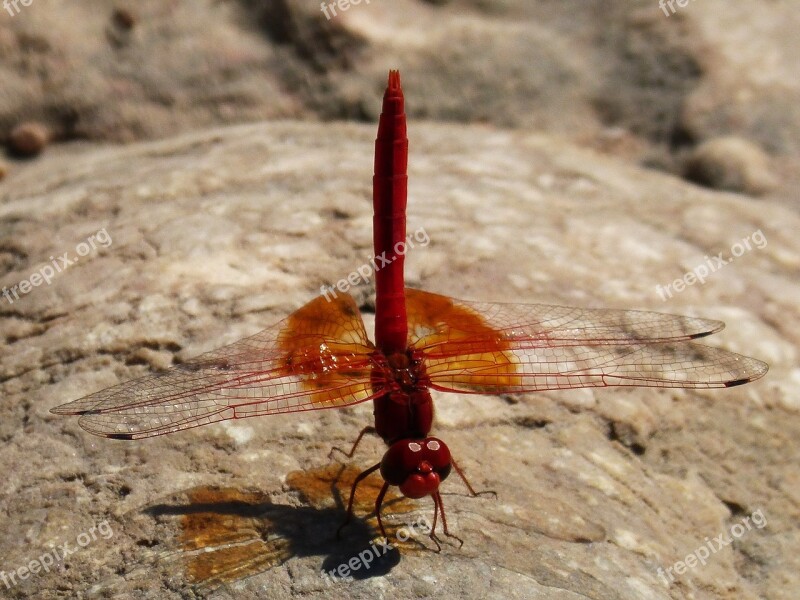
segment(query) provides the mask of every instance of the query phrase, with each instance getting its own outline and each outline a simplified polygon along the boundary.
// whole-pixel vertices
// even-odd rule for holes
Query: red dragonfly
[[[472,494],[476,495],[441,439],[430,437],[434,411],[430,390],[482,394],[522,393],[583,387],[638,386],[673,388],[728,388],[758,379],[768,371],[765,362],[688,341],[720,331],[725,325],[719,321],[642,311],[590,309],[534,304],[499,304],[470,302],[405,287],[403,273],[406,232],[407,168],[408,145],[403,95],[398,71],[390,71],[376,141],[373,187],[375,255],[394,257],[376,272],[375,343],[370,342],[355,301],[347,294],[317,297],[279,323],[251,337],[203,355],[171,369],[103,390],[54,409],[53,413],[82,415],[78,424],[91,433],[113,439],[130,440],[166,434],[225,420],[347,406],[373,400],[375,424],[362,430],[349,456],[365,433],[377,433],[389,447],[381,461],[359,475],[351,490],[347,519],[351,517],[356,485],[378,469],[385,482],[374,503],[379,526],[385,538],[380,508],[388,488],[394,484],[408,498],[432,497],[434,503],[433,540],[438,512],[445,535],[449,535],[439,485],[455,469]]]

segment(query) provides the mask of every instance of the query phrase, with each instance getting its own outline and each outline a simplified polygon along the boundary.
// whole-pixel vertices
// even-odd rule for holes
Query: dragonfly
[[[134,440],[173,433],[226,420],[345,407],[372,400],[374,424],[363,428],[348,454],[351,458],[364,434],[377,434],[388,446],[381,460],[359,474],[352,485],[345,524],[351,519],[357,484],[378,470],[384,482],[374,502],[380,534],[387,537],[380,511],[389,486],[397,486],[403,495],[414,500],[430,496],[434,504],[431,537],[436,541],[437,514],[441,516],[443,532],[450,537],[439,485],[455,470],[474,497],[475,492],[444,441],[430,435],[435,414],[431,391],[490,395],[517,394],[590,387],[629,386],[672,388],[723,388],[745,384],[763,376],[769,367],[759,360],[691,341],[722,330],[721,321],[645,311],[583,308],[550,305],[471,302],[404,286],[406,224],[408,143],[403,91],[398,70],[391,70],[385,90],[375,146],[373,193],[375,256],[389,257],[375,273],[375,342],[370,341],[357,304],[351,295],[337,292],[314,298],[282,321],[261,332],[162,371],[100,391],[51,410],[58,415],[80,415],[79,425],[92,434],[118,440]]]

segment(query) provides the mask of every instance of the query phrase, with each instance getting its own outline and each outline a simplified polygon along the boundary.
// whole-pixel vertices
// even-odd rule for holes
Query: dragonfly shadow
[[[161,560],[176,560],[182,563],[187,580],[202,591],[211,591],[223,585],[272,569],[293,557],[324,556],[319,576],[330,584],[345,578],[363,579],[388,574],[400,561],[401,552],[422,550],[424,546],[412,538],[402,542],[395,539],[398,527],[387,520],[387,534],[393,542],[387,545],[375,542],[377,534],[373,503],[382,482],[379,477],[365,479],[360,485],[354,505],[354,517],[342,532],[342,539],[337,539],[336,533],[346,516],[346,502],[351,484],[359,470],[332,464],[321,469],[292,472],[287,477],[287,485],[303,504],[297,506],[273,503],[265,492],[221,487],[196,487],[175,494],[167,501],[148,506],[141,512],[164,524],[170,524],[177,532],[173,550],[160,554]],[[385,504],[389,511],[401,515],[414,509],[414,505],[400,496],[394,496]]]

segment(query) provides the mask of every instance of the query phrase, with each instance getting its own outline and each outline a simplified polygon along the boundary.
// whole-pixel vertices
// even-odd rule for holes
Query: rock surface
[[[800,87],[796,3],[783,0],[758,5],[702,0],[665,14],[655,0],[363,0],[327,19],[317,2],[286,0],[33,3],[0,10],[0,141],[13,151],[15,129],[34,122],[46,134],[22,139],[53,143],[34,161],[0,160],[0,349],[0,598],[147,598],[434,597],[645,599],[793,599],[800,585],[799,395],[800,302],[797,188],[800,183]],[[475,487],[498,493],[470,499],[456,476],[443,485],[449,525],[465,546],[446,539],[439,554],[425,535],[401,538],[432,517],[430,501],[392,501],[385,511],[394,548],[365,567],[376,520],[368,515],[380,482],[368,478],[356,500],[358,519],[335,541],[350,480],[383,454],[378,441],[366,440],[352,461],[327,458],[331,445],[346,447],[372,416],[370,406],[240,421],[138,442],[97,439],[48,409],[110,385],[164,369],[269,326],[366,262],[371,253],[371,169],[378,101],[388,68],[401,68],[411,122],[409,229],[428,240],[407,255],[407,280],[416,287],[467,299],[649,309],[719,318],[729,327],[708,342],[760,358],[772,366],[763,381],[722,391],[592,390],[500,397],[437,394],[437,435],[446,440]],[[639,165],[691,177],[710,187],[734,189],[750,196],[710,192]],[[368,282],[353,291],[371,331],[372,285]],[[355,582],[327,577],[353,560]],[[702,283],[684,279],[725,259]],[[123,148],[107,144],[155,140]]]
[[[0,184],[2,286],[19,284],[65,254],[72,264],[12,302],[0,296],[0,321],[5,342],[0,355],[1,570],[12,573],[67,543],[74,553],[0,591],[8,598],[318,598],[433,597],[647,599],[793,599],[800,588],[800,511],[798,385],[800,218],[785,202],[708,191],[541,134],[413,121],[411,125],[409,232],[423,227],[431,242],[406,256],[408,282],[416,287],[467,299],[649,309],[719,318],[729,327],[708,342],[766,360],[772,370],[757,383],[721,391],[587,390],[507,397],[436,394],[437,434],[446,440],[475,487],[498,493],[472,499],[455,476],[444,485],[449,526],[466,543],[443,542],[442,552],[406,550],[348,583],[319,576],[353,556],[353,530],[337,543],[333,537],[343,513],[301,476],[327,467],[330,446],[346,446],[371,419],[371,406],[220,424],[138,443],[91,437],[72,419],[49,414],[49,409],[101,388],[167,367],[271,325],[365,262],[371,254],[371,177],[374,125],[279,122],[214,129],[122,148],[56,145],[41,160],[15,168]],[[237,530],[229,542],[241,543],[244,525],[249,540],[265,549],[250,577],[196,587],[197,575],[191,553],[209,544],[194,536]],[[734,260],[680,293],[666,286],[718,253]],[[741,534],[697,565],[675,572],[675,564],[729,531]],[[353,465],[367,467],[381,456],[380,444],[370,439],[353,458]],[[370,285],[355,290],[358,303],[369,312]],[[208,503],[215,485],[237,501]],[[432,516],[430,502],[419,501],[413,518]],[[372,533],[360,522],[360,544]],[[732,256],[746,239],[752,250]],[[401,524],[412,517],[397,507]]]

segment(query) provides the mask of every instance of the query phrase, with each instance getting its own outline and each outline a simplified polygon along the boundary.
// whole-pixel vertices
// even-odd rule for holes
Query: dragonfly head
[[[440,483],[446,479],[451,470],[451,457],[450,452],[446,444],[437,438],[428,437],[423,439],[403,439],[392,444],[383,457],[380,467],[381,474],[387,483],[399,486],[404,496],[411,498],[421,498],[437,491]]]

